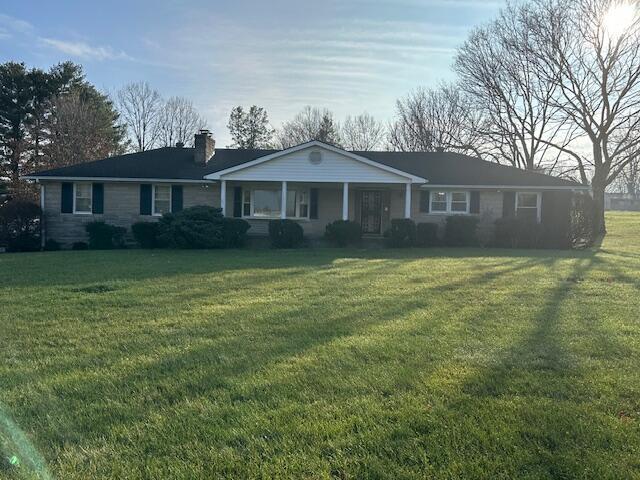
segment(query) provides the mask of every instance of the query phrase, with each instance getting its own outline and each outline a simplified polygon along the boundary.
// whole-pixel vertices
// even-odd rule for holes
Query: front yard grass
[[[328,478],[640,478],[640,214],[609,214],[609,233],[599,251],[518,251],[473,249],[241,251],[150,251],[60,252],[0,255],[0,478],[29,478],[34,472],[57,479]]]

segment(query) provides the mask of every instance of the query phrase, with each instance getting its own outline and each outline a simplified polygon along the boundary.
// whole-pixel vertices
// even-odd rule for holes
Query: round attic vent
[[[320,151],[311,151],[309,154],[309,162],[312,164],[316,165],[321,163],[322,161],[322,156]]]

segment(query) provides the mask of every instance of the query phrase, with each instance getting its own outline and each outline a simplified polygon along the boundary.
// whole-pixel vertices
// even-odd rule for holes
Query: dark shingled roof
[[[215,155],[206,166],[194,164],[194,148],[165,147],[158,149],[112,157],[106,159],[40,172],[29,176],[33,178],[61,177],[78,178],[168,179],[185,180],[201,180],[206,175],[248,162],[257,158],[277,152],[277,150],[256,150],[216,149]],[[550,176],[488,162],[469,156],[446,152],[353,152],[371,160],[428,180],[429,184],[436,185],[566,187],[582,187],[578,183]]]

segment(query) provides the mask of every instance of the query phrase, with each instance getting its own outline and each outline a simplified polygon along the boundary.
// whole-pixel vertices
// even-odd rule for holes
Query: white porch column
[[[344,221],[348,220],[349,214],[349,183],[344,181],[343,186],[343,201],[342,218]]]
[[[281,219],[286,219],[287,196],[287,183],[286,181],[282,181],[281,196]]]
[[[405,218],[410,220],[411,216],[411,183],[407,183],[405,186]]]
[[[220,207],[222,211],[222,215],[226,217],[226,180],[221,180],[220,193],[221,197],[220,198]]]

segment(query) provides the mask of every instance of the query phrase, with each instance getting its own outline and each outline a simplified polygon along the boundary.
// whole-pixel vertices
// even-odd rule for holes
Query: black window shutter
[[[508,192],[503,192],[503,217],[506,218],[511,217],[515,217],[515,197],[516,193],[511,191],[506,191]]]
[[[69,183],[65,182],[66,183],[62,183],[61,198],[61,213],[73,213],[73,183]]]
[[[470,194],[470,213],[473,214],[479,214],[480,212],[480,192],[478,191],[472,191]]]
[[[242,198],[243,194],[242,191],[242,187],[236,186],[233,193],[233,217],[238,218],[242,217]]]
[[[100,183],[92,183],[92,214],[104,214],[104,184]]]
[[[152,215],[152,185],[148,184],[140,184],[140,215]]]
[[[318,190],[317,188],[313,188],[311,189],[310,190],[310,218],[313,219],[318,219]]]
[[[420,190],[420,212],[423,213],[429,213],[430,211],[430,191],[428,190]]]
[[[171,209],[172,213],[180,212],[183,208],[183,187],[180,185],[172,185],[171,190]]]

